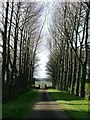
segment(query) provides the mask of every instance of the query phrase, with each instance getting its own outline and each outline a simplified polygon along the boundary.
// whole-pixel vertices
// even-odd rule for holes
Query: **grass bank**
[[[88,118],[90,117],[90,115],[89,117],[90,111],[88,111],[89,106],[88,106],[90,101],[89,101],[86,99],[72,95],[69,94],[63,91],[62,92],[59,90],[54,89],[50,89],[48,90],[51,95],[54,99],[55,100],[60,104],[61,108],[65,110],[65,112],[69,114],[73,120],[74,117],[75,120],[79,120],[81,118],[85,118],[83,119]]]
[[[29,110],[30,112],[32,108],[33,103],[34,104],[36,96],[38,95],[38,90],[32,90],[27,92],[26,92],[20,96],[11,101],[8,102],[3,104],[2,107],[2,117],[5,118],[21,118],[25,117]]]

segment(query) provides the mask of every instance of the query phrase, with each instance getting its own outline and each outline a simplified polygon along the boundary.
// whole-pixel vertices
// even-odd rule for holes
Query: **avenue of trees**
[[[85,92],[85,87],[86,83],[90,83],[90,1],[88,2],[61,2],[57,1],[53,6],[52,18],[51,23],[49,27],[49,31],[51,35],[52,39],[49,40],[50,46],[50,56],[49,61],[47,64],[47,69],[48,73],[51,77],[53,81],[53,88],[55,88],[66,91],[71,94],[78,96],[85,97],[86,93]],[[90,91],[86,94],[88,94],[88,98],[90,99]]]
[[[49,28],[49,32],[51,36],[49,40],[50,46],[50,56],[49,61],[47,64],[47,70],[53,81],[53,88],[55,88],[69,92],[71,94],[78,96],[84,97],[87,93],[90,100],[90,91],[86,92],[85,87],[86,83],[90,83],[90,1],[86,2],[59,2],[59,0],[53,4],[53,6],[51,14],[51,18]],[[41,36],[42,30],[44,26],[45,21],[46,20],[42,21],[41,17],[44,7],[44,6],[37,2],[15,2],[12,1],[8,2],[0,2],[0,7],[1,5],[0,12],[0,64],[2,61],[2,96],[3,100],[6,100],[14,97],[15,96],[20,94],[28,89],[32,88],[32,84],[35,70],[38,65],[37,64],[38,59],[37,58],[37,50],[42,38]]]
[[[40,42],[41,38],[41,34],[44,24],[45,21],[40,20],[41,14],[43,10],[44,6],[40,4],[35,2],[14,2],[10,1],[12,2],[0,2],[1,6],[0,11],[0,17],[2,18],[0,21],[0,51],[2,47],[2,50],[0,54],[2,54],[2,96],[3,100],[6,100],[18,95],[24,91],[25,91],[33,86],[32,85],[34,71],[37,66],[37,60],[36,53],[38,45]]]

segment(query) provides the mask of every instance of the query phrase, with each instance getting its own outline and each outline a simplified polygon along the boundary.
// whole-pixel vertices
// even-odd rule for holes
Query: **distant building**
[[[52,87],[52,81],[50,79],[46,78],[36,78],[35,81],[35,87],[38,88],[47,88]]]

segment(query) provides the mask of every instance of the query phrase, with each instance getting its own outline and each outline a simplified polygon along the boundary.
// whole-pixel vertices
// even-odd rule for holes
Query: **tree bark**
[[[7,34],[7,30],[8,18],[9,4],[9,2],[6,2],[6,9],[5,22],[3,36],[3,47],[2,58],[3,56],[2,65],[2,85],[4,85],[5,81],[6,77],[5,79],[6,66],[6,48]]]

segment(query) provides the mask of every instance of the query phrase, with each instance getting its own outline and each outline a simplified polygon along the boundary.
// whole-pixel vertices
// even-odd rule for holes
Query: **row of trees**
[[[19,94],[27,89],[32,87],[32,84],[34,71],[37,66],[37,60],[36,53],[38,45],[40,42],[41,34],[44,24],[45,20],[42,24],[42,21],[40,21],[40,17],[44,7],[40,3],[32,2],[14,2],[10,1],[12,2],[1,3],[2,5],[0,16],[2,16],[0,32],[1,36],[2,34],[1,40],[2,46],[2,94],[3,100],[6,100],[11,98],[14,96]]]
[[[52,39],[53,40],[49,41],[51,50],[50,58],[48,63],[47,64],[47,68],[48,74],[52,77],[53,83],[53,87],[62,90],[66,91],[70,93],[78,96],[85,97],[85,86],[86,82],[89,82],[90,84],[90,76],[89,78],[90,70],[90,39],[90,14],[90,1],[88,2],[64,2],[60,3],[58,0],[53,6],[54,10],[53,8],[52,20],[51,24],[49,28],[49,31],[52,37]],[[89,100],[90,99],[90,95],[88,92],[89,96]]]

